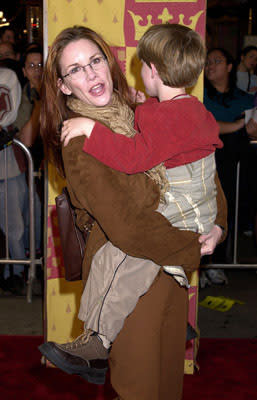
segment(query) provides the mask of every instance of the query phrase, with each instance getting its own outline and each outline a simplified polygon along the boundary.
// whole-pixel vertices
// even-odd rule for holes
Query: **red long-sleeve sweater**
[[[137,107],[135,115],[135,128],[139,133],[132,138],[129,138],[123,135],[114,133],[108,128],[96,122],[89,139],[85,139],[83,150],[96,158],[105,164],[116,170],[130,174],[145,171],[163,162],[167,168],[171,168],[190,163],[205,157],[214,152],[216,148],[222,147],[222,143],[219,137],[219,127],[211,113],[207,111],[204,105],[195,97],[190,96],[184,98],[160,102],[156,99],[152,98],[148,99],[145,103]]]

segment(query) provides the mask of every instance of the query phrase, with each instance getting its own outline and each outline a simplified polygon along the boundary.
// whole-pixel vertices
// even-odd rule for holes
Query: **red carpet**
[[[116,396],[108,381],[103,387],[87,383],[81,378],[68,375],[55,368],[46,368],[40,364],[41,355],[37,348],[42,342],[42,337],[34,336],[0,336],[0,400],[111,400]],[[183,400],[252,400],[257,399],[257,339],[201,339],[198,361],[201,370],[193,375],[185,376],[184,393]]]

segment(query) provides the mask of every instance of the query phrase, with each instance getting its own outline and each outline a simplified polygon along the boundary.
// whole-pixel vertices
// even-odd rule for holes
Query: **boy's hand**
[[[201,256],[209,255],[213,253],[216,247],[222,236],[222,229],[218,225],[214,225],[212,229],[208,234],[204,234],[199,237],[199,243],[201,243]]]
[[[146,98],[145,94],[141,91],[139,91],[132,87],[130,87],[129,90],[130,90],[130,94],[131,100],[135,103],[144,103],[146,99]]]
[[[77,117],[79,118],[74,118],[64,121],[61,133],[61,141],[64,142],[64,146],[66,146],[72,138],[74,138],[78,136],[85,135],[89,138],[94,127],[95,123],[95,121],[88,118],[82,117]]]

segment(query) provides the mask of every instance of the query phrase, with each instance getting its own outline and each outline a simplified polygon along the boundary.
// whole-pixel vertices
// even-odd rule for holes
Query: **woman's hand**
[[[216,224],[208,234],[204,234],[199,237],[199,243],[201,243],[201,256],[209,255],[213,253],[216,247],[222,236],[223,232],[221,227],[217,225]]]
[[[61,141],[64,142],[64,147],[68,144],[70,140],[78,136],[85,135],[89,138],[94,127],[95,123],[95,121],[88,118],[82,117],[76,117],[78,118],[74,118],[64,121],[61,133]]]
[[[135,103],[144,103],[146,99],[146,98],[145,94],[141,91],[139,91],[132,87],[130,87],[129,90],[130,90],[130,94],[131,100]]]
[[[250,139],[255,140],[257,140],[257,122],[256,122],[251,118],[248,123],[247,123],[245,127],[246,127],[246,129],[247,133],[250,138]]]

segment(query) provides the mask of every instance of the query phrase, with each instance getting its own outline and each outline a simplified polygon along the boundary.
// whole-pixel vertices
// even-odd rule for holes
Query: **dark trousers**
[[[186,289],[179,286],[171,276],[161,271],[147,293],[141,297],[135,309],[126,320],[122,329],[113,344],[110,356],[111,383],[118,395],[120,400],[180,400],[182,397],[187,320],[188,312],[188,294]]]

